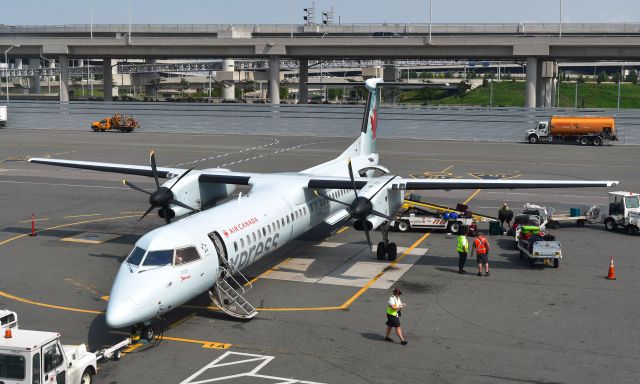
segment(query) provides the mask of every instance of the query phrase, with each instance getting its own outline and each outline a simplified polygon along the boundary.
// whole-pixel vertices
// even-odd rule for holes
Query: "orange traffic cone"
[[[607,277],[606,278],[610,280],[616,280],[615,273],[615,269],[613,259],[613,257],[610,258],[610,263]]]

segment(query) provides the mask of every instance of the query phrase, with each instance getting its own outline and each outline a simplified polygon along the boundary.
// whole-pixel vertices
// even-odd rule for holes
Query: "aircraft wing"
[[[153,172],[151,166],[145,166],[125,164],[84,161],[69,160],[45,158],[30,158],[27,160],[31,163],[41,164],[96,171],[134,175],[153,177]],[[248,185],[250,178],[256,174],[234,172],[224,169],[209,169],[200,171],[199,181],[209,183],[218,183],[242,185]],[[165,167],[157,167],[158,177],[168,179],[183,174],[188,169]]]
[[[598,181],[576,180],[516,180],[510,179],[494,180],[472,179],[409,179],[397,177],[389,184],[392,190],[443,190],[466,189],[521,189],[544,188],[572,188],[595,187],[610,187],[618,184],[618,181]],[[308,183],[308,189],[353,189],[353,183],[348,177],[311,177]],[[369,179],[365,178],[355,178],[356,189],[360,189],[364,187]]]

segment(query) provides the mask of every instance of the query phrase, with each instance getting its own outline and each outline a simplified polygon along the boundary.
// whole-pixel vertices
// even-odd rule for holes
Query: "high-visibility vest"
[[[487,253],[486,240],[485,238],[478,238],[474,240],[476,251],[479,254],[485,254]]]
[[[387,314],[398,317],[398,310],[391,307],[391,305],[387,305]],[[394,300],[396,306],[399,306],[401,303],[401,301],[397,298],[394,296],[392,296]]]
[[[465,235],[459,235],[458,238],[457,251],[460,252],[468,252],[468,243],[467,239]]]

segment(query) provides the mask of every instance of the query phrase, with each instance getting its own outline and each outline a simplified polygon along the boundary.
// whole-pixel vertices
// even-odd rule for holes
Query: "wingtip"
[[[607,185],[608,187],[617,186],[619,183],[619,181],[609,181],[608,183],[607,181]]]

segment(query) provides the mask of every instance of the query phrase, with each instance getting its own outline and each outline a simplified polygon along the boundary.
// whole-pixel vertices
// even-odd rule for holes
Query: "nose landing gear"
[[[389,237],[390,221],[386,221],[380,228],[382,233],[383,239],[384,240],[378,243],[377,252],[377,260],[384,260],[385,256],[390,261],[395,261],[397,257],[397,246],[395,242],[389,242]]]

